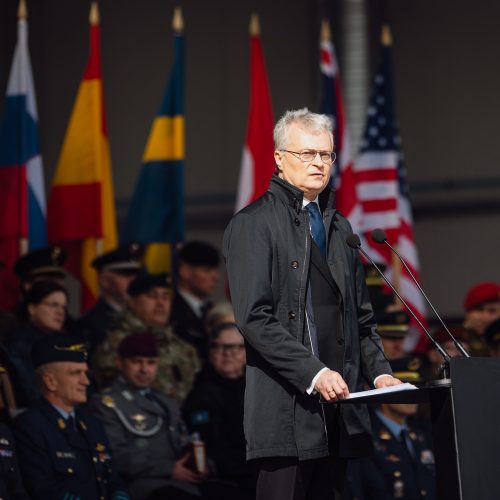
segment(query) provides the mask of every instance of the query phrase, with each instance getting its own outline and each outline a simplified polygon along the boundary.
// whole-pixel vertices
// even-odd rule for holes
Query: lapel
[[[346,285],[345,280],[346,264],[349,260],[346,254],[346,245],[345,241],[341,241],[342,235],[334,222],[335,210],[326,209],[325,214],[325,226],[327,234],[327,249],[329,261],[331,259],[333,265],[330,269],[332,277],[336,284],[345,304],[345,295]]]
[[[134,399],[138,407],[147,412],[156,415],[165,416],[165,412],[159,402],[153,401],[140,393],[138,390],[134,394]]]
[[[319,272],[326,280],[329,284],[336,292],[337,286],[335,283],[329,268],[326,261],[322,255],[320,249],[311,237],[311,264],[314,265]]]

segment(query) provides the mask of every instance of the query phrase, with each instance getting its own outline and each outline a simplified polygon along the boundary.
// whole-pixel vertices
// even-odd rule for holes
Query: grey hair
[[[296,123],[302,126],[308,131],[315,133],[325,131],[329,133],[333,141],[333,129],[331,120],[327,115],[310,112],[307,107],[296,110],[289,110],[279,119],[274,128],[274,139],[275,149],[279,150],[288,148],[288,128],[292,123]]]

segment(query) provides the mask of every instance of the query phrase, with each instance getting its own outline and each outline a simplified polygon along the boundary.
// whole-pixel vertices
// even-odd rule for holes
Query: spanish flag
[[[172,266],[172,244],[183,241],[184,237],[184,221],[183,168],[185,153],[184,104],[184,44],[182,15],[180,8],[175,8],[173,22],[174,36],[174,60],[169,80],[159,112],[153,122],[143,156],[141,170],[129,208],[122,237],[123,243],[138,242],[147,246],[145,253],[145,263],[151,273],[170,271]]]
[[[47,210],[47,217],[49,240],[65,247],[68,252],[68,267],[81,282],[82,310],[92,306],[98,293],[96,273],[90,264],[97,255],[115,248],[117,244],[117,237],[110,155],[105,116],[101,65],[99,16],[97,2],[92,2],[90,14],[90,53],[83,79],[80,85],[65,137],[54,177]]]

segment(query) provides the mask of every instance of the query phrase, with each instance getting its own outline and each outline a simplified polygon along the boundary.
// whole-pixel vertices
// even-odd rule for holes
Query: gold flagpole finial
[[[26,4],[26,0],[19,0],[19,3],[17,15],[18,19],[27,19],[28,15],[27,5]]]
[[[388,24],[384,24],[382,27],[381,40],[382,45],[387,46],[391,46],[392,44],[392,36],[390,28]]]
[[[323,19],[321,23],[320,37],[320,41],[323,42],[327,42],[331,41],[331,31],[329,22],[327,19]]]
[[[184,24],[181,7],[175,7],[173,16],[172,27],[174,31],[179,33],[183,31],[184,25]]]
[[[250,19],[249,32],[250,36],[260,36],[260,25],[259,18],[257,13],[252,13]]]
[[[98,25],[100,21],[98,4],[94,0],[91,4],[89,19],[89,23],[92,25]]]

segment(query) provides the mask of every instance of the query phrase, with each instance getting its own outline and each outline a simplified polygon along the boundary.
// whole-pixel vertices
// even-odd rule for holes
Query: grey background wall
[[[232,212],[248,108],[248,24],[250,12],[258,11],[275,117],[288,108],[307,106],[317,110],[319,95],[317,40],[321,15],[328,15],[332,20],[334,39],[339,55],[343,53],[343,11],[350,0],[321,1],[293,0],[254,1],[240,0],[101,0],[100,5],[105,98],[118,212],[122,219],[140,167],[142,153],[152,121],[159,106],[172,60],[171,18],[174,5],[182,5],[185,22],[187,154],[185,166],[186,222],[187,236],[207,239],[220,246],[221,234]],[[441,311],[449,315],[460,315],[462,298],[468,286],[479,280],[500,280],[497,256],[500,252],[500,150],[497,137],[500,130],[500,29],[500,4],[492,0],[371,0],[367,1],[370,71],[376,67],[379,28],[383,20],[389,20],[393,31],[396,98],[414,210],[416,235],[421,261],[423,283]],[[88,52],[88,0],[28,0],[31,56],[36,85],[47,187],[50,182]],[[4,95],[16,34],[17,0],[0,0],[0,96]]]

